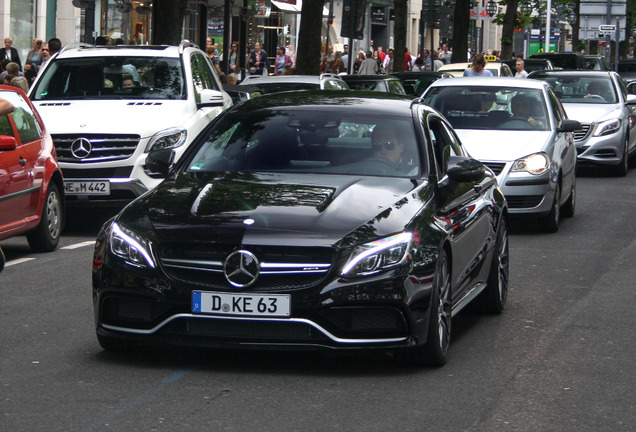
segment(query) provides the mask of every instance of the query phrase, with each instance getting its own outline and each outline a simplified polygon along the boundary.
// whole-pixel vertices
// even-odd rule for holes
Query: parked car
[[[97,339],[106,350],[125,350],[132,346],[158,344],[279,349],[302,348],[336,350],[385,349],[406,350],[416,361],[439,365],[446,362],[451,335],[451,318],[474,298],[486,311],[501,312],[508,292],[508,223],[506,202],[493,174],[479,162],[468,157],[448,122],[437,112],[408,98],[385,93],[309,91],[279,93],[246,101],[228,111],[199,135],[185,157],[171,167],[172,149],[151,151],[147,162],[168,176],[157,188],[132,203],[103,227],[97,238],[93,264],[93,294]]]
[[[231,98],[223,91],[215,70],[207,54],[192,44],[183,43],[179,46],[68,46],[51,58],[39,73],[28,94],[50,129],[65,179],[65,194],[69,205],[94,205],[122,206],[157,185],[160,179],[145,166],[145,159],[149,150],[159,147],[174,147],[176,159],[181,155],[200,131],[221,112],[232,105]]]
[[[607,61],[605,57],[600,55],[584,55],[585,60],[586,64],[586,69],[591,70],[600,70],[605,71],[609,70],[609,66]]]
[[[609,167],[619,176],[624,176],[628,173],[630,159],[636,152],[636,95],[629,94],[626,84],[616,72],[610,71],[538,71],[530,74],[528,78],[540,79],[552,85],[568,114],[582,123],[583,128],[575,133],[574,137],[578,154],[578,164],[590,164]]]
[[[535,70],[553,70],[554,68],[551,61],[549,59],[527,58],[523,59],[524,63],[524,69],[529,73]],[[514,75],[516,75],[516,59],[511,60],[505,60],[504,63],[508,65],[513,72]]]
[[[343,75],[342,77],[351,90],[382,92],[405,95],[406,93],[399,78],[396,77],[389,74],[363,75],[352,74],[350,75]]]
[[[537,217],[542,230],[555,233],[559,228],[560,216],[573,216],[575,211],[576,193],[576,151],[572,132],[582,126],[579,122],[568,119],[562,105],[547,83],[534,80],[487,77],[477,77],[433,83],[423,96],[423,101],[443,113],[452,125],[469,153],[494,171],[508,202],[511,215]]]
[[[245,85],[246,86],[233,85],[225,84],[222,89],[231,97],[234,104],[262,95],[262,91],[258,87]]]
[[[253,86],[258,87],[263,94],[277,93],[284,91],[309,90],[349,90],[348,86],[339,75],[330,73],[324,73],[320,75],[274,75],[270,76],[256,75],[251,75],[241,82],[239,86]]]
[[[636,80],[636,60],[625,60],[618,63],[617,73],[628,83]]]
[[[399,79],[406,94],[419,97],[431,83],[441,79],[450,78],[454,77],[451,74],[442,72],[426,71],[406,71],[404,72],[393,72],[391,75]]]
[[[486,69],[492,72],[493,76],[509,77],[513,76],[513,73],[509,66],[503,62],[499,61],[487,61],[485,69]],[[463,74],[466,69],[472,67],[472,62],[464,62],[462,63],[453,63],[441,66],[438,70],[438,72],[448,73],[456,77],[463,77]]]
[[[549,59],[555,69],[570,70],[586,70],[586,61],[583,54],[576,52],[551,52],[547,53],[539,53],[531,55],[530,58],[535,59]]]
[[[55,250],[60,238],[64,220],[64,192],[62,172],[58,164],[52,139],[36,108],[20,89],[10,86],[0,86],[0,98],[10,102],[14,108],[13,112],[0,116],[0,241],[18,235],[26,235],[30,247],[36,252],[47,252]]]

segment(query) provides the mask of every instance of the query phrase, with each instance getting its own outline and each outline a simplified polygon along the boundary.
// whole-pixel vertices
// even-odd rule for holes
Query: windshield
[[[420,170],[417,141],[412,121],[404,118],[392,118],[386,115],[376,116],[344,113],[333,108],[329,111],[317,111],[309,109],[263,110],[248,115],[244,112],[230,112],[211,128],[208,136],[192,159],[187,164],[187,171],[194,172],[265,171],[304,173],[406,177],[419,176]]]
[[[565,76],[560,77],[550,76],[540,78],[551,84],[560,100],[564,103],[614,104],[618,102],[617,95],[610,77],[593,77]]]
[[[447,118],[455,129],[510,130],[549,130],[549,123],[544,96],[541,89],[508,88],[481,86],[449,86],[447,87],[433,87],[425,97],[425,103],[437,109]]]
[[[89,58],[59,59],[50,65],[32,93],[31,100],[70,99],[184,99],[185,95],[183,74],[179,59],[143,57],[91,57]]]

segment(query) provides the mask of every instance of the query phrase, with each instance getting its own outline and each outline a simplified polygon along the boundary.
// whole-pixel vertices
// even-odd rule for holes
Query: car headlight
[[[187,136],[187,130],[180,128],[170,128],[158,132],[154,135],[150,139],[145,150],[146,153],[152,150],[175,148],[184,144]]]
[[[515,161],[512,168],[512,171],[525,171],[531,174],[539,175],[543,173],[548,170],[549,166],[549,160],[546,154],[542,153],[536,153],[527,156],[521,159]]]
[[[147,267],[156,268],[155,262],[150,252],[150,241],[137,234],[131,230],[118,224],[113,221],[109,235],[109,244],[111,252],[115,255],[121,258],[127,263],[133,266],[142,268]]]
[[[596,125],[595,130],[593,136],[602,136],[611,134],[617,132],[619,129],[620,131],[621,123],[620,119],[612,119],[600,123]]]
[[[357,276],[368,275],[400,265],[405,261],[413,235],[409,232],[405,232],[397,235],[367,243],[356,248],[349,260],[342,270],[341,275],[346,276]]]

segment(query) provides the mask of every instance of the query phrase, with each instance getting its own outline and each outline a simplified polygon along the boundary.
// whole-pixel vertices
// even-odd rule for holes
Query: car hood
[[[569,118],[584,123],[593,123],[605,120],[611,118],[618,118],[621,114],[621,109],[619,104],[591,104],[569,103],[564,103],[563,105]]]
[[[120,222],[151,239],[162,241],[181,241],[185,238],[203,242],[219,242],[235,244],[260,244],[332,246],[353,231],[358,230],[354,241],[359,244],[370,239],[401,232],[423,205],[419,197],[427,194],[413,192],[415,182],[408,179],[327,175],[317,175],[312,178],[306,175],[286,174],[226,173],[220,174],[182,173],[163,182],[156,188],[132,203],[118,216]],[[418,188],[428,187],[426,182]]]
[[[105,134],[134,134],[144,138],[150,137],[160,130],[184,124],[193,114],[188,107],[188,102],[184,100],[109,100],[51,101],[33,101],[51,134],[90,134],[94,133]]]
[[[473,158],[482,161],[513,161],[533,153],[541,151],[546,147],[546,142],[550,139],[551,131],[510,131],[455,129],[464,147]]]

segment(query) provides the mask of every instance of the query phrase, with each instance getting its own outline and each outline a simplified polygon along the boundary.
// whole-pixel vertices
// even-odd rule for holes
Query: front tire
[[[576,199],[576,180],[574,180],[568,199],[561,209],[561,214],[565,217],[573,217],[575,213]]]
[[[434,280],[430,309],[427,340],[425,345],[413,348],[414,360],[416,364],[431,366],[441,366],[445,364],[447,360],[450,342],[451,332],[451,284],[450,267],[446,252],[442,251],[438,259],[437,269]]]
[[[555,233],[559,230],[560,214],[560,206],[561,188],[559,183],[557,183],[555,190],[554,198],[552,206],[549,214],[539,219],[539,226],[542,231],[549,233]]]
[[[492,260],[486,288],[479,296],[478,304],[483,312],[488,313],[502,313],[506,302],[509,285],[509,257],[508,228],[505,221],[502,219],[497,233],[497,237],[494,254]]]
[[[629,166],[628,141],[626,140],[624,147],[623,157],[618,165],[614,167],[613,172],[615,176],[620,177],[624,177],[628,174]]]
[[[27,239],[31,249],[37,252],[50,252],[56,249],[61,236],[63,218],[62,211],[62,198],[56,185],[51,183],[46,195],[40,222],[36,229],[27,234]]]

